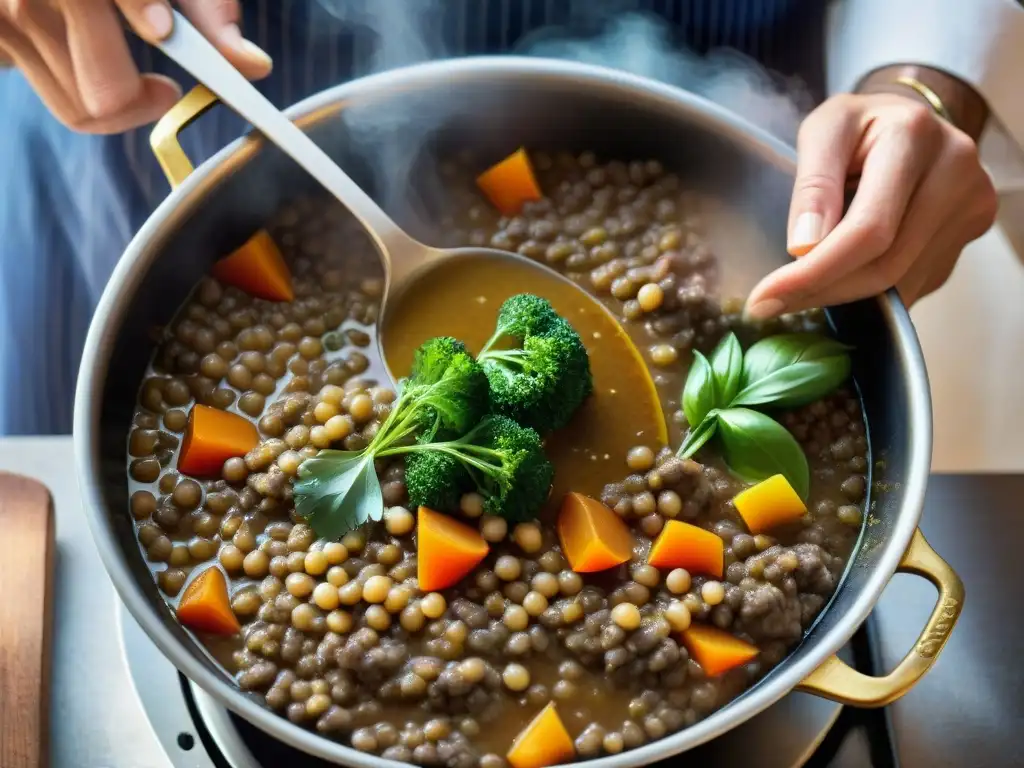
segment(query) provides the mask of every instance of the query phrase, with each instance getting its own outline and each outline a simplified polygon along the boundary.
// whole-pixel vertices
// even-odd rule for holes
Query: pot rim
[[[102,388],[110,366],[111,349],[135,291],[159,253],[162,242],[219,179],[258,152],[262,139],[244,136],[232,142],[201,165],[157,207],[125,249],[101,297],[87,335],[77,387],[73,436],[78,476],[93,539],[121,600],[164,655],[184,674],[228,708],[290,746],[326,760],[363,768],[405,764],[364,753],[294,724],[246,696],[225,673],[212,672],[172,634],[130,570],[119,545],[96,478],[100,476],[99,424]],[[922,351],[908,313],[894,290],[875,298],[884,321],[896,343],[899,368],[908,385],[909,419],[912,424],[901,508],[884,549],[855,602],[834,628],[817,641],[815,648],[796,662],[779,664],[770,676],[739,698],[694,725],[635,749],[585,762],[595,768],[624,768],[664,759],[713,739],[768,708],[792,690],[847,643],[866,618],[899,565],[920,520],[931,459],[932,431],[930,393]],[[364,102],[396,90],[433,86],[440,81],[470,83],[505,78],[539,78],[597,91],[624,92],[663,109],[689,113],[689,119],[733,139],[785,173],[795,173],[796,152],[785,143],[733,113],[697,95],[657,81],[604,67],[559,60],[516,56],[490,56],[443,60],[413,65],[353,80],[309,97],[286,110],[287,116],[303,125],[333,115],[348,102]]]

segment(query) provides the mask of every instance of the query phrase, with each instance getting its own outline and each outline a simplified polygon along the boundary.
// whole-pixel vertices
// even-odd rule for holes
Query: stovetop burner
[[[165,659],[122,606],[119,610],[123,644],[130,674],[140,701],[174,768],[267,768],[286,765],[290,768],[325,768],[333,764],[309,756],[279,742],[233,714],[184,677]],[[677,758],[707,768],[742,765],[752,768],[890,768],[896,765],[887,735],[884,714],[880,711],[855,710],[806,694],[794,693],[739,728]],[[868,673],[875,667],[868,624],[840,655],[849,663]],[[665,768],[677,760],[665,760]]]

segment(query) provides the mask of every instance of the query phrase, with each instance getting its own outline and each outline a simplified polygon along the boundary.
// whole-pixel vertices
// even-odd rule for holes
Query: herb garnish
[[[809,333],[786,334],[768,337],[756,343],[744,354],[735,335],[730,332],[707,359],[697,351],[685,384],[682,398],[683,412],[691,428],[678,452],[679,457],[689,458],[716,435],[720,440],[725,461],[731,472],[744,481],[755,482],[781,472],[804,499],[808,495],[810,474],[806,456],[796,439],[780,423],[751,407],[793,408],[808,404],[828,395],[846,380],[850,373],[849,347],[825,336]]]

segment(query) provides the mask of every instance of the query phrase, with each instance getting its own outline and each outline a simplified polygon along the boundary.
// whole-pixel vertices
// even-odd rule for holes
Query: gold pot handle
[[[194,166],[180,145],[179,133],[219,102],[218,97],[203,85],[198,85],[186,94],[157,123],[150,134],[150,145],[172,188],[180,185],[194,171]]]
[[[958,575],[932,548],[918,529],[901,561],[898,571],[922,576],[934,584],[939,590],[938,600],[921,635],[910,651],[891,673],[882,677],[873,677],[859,672],[835,656],[831,657],[801,682],[796,689],[845,704],[867,708],[885,706],[907,693],[931,667],[944,646],[962,610],[964,598],[964,586]]]

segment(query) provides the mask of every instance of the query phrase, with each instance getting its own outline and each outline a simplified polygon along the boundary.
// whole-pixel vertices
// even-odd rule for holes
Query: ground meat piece
[[[771,584],[763,583],[745,593],[736,624],[738,629],[748,634],[757,642],[773,639],[792,641],[799,639],[802,634],[801,617],[801,605],[798,599],[789,597],[779,588]]]
[[[820,595],[831,595],[837,584],[837,575],[830,571],[827,565],[832,558],[826,554],[820,546],[808,543],[801,543],[794,546],[792,550],[797,556],[799,564],[794,574],[798,586],[801,592],[809,592]]]

